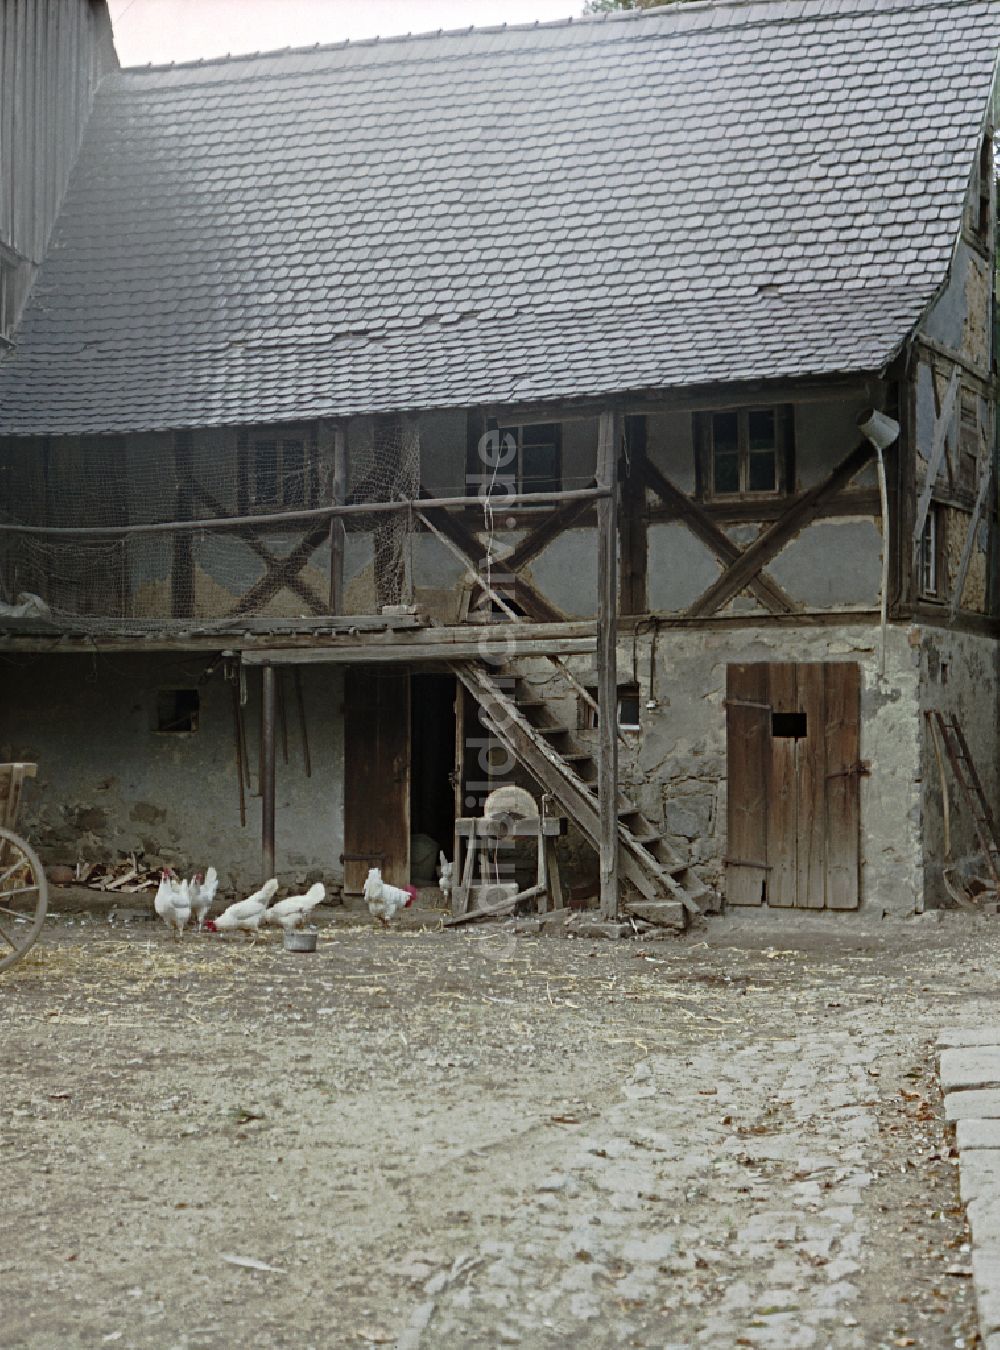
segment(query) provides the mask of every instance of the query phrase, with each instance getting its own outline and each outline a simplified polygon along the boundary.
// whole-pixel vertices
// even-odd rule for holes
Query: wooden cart
[[[24,779],[36,776],[36,765],[25,763],[0,763],[0,972],[15,964],[34,944],[42,927],[48,904],[48,885],[42,866],[36,854],[26,841],[14,832],[19,810]]]

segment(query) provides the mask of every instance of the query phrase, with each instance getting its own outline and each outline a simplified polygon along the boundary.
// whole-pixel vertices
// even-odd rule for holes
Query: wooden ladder
[[[590,753],[579,749],[565,724],[537,725],[531,718],[550,713],[545,700],[525,700],[509,696],[477,662],[454,663],[455,673],[487,714],[494,733],[588,839],[596,848],[600,835],[600,815],[596,786],[596,770]],[[717,894],[704,884],[687,861],[680,858],[650,822],[620,791],[618,806],[621,874],[644,902],[679,901],[685,913],[694,917],[717,907]],[[589,764],[595,775],[593,782],[584,778],[581,771]]]
[[[997,844],[994,818],[957,715],[946,716],[938,710],[926,710],[925,714],[933,728],[937,729],[963,799],[972,817],[979,842],[994,882],[1000,889],[1000,851]]]

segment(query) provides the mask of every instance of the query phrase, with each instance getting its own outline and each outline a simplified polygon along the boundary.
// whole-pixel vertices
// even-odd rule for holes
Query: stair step
[[[593,761],[593,755],[586,752],[571,752],[573,753],[561,754],[560,757],[566,763]]]
[[[556,724],[549,726],[537,726],[536,729],[539,733],[547,737],[552,736],[559,736],[566,735],[577,729],[564,724]]]
[[[620,820],[626,819],[630,817],[640,816],[644,813],[637,807],[629,806],[618,808],[617,815]]]
[[[548,706],[549,701],[544,699],[523,699],[515,698],[515,703],[520,709],[535,708],[543,708]]]

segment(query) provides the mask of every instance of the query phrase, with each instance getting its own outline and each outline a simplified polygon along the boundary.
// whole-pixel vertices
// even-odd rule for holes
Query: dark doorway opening
[[[450,675],[413,673],[411,681],[411,833],[430,837],[436,845],[433,861],[436,867],[438,850],[451,858],[455,816],[455,793],[453,783],[456,743],[456,679]]]
[[[807,714],[798,712],[773,712],[772,717],[772,736],[776,738],[782,738],[798,740],[807,739]]]

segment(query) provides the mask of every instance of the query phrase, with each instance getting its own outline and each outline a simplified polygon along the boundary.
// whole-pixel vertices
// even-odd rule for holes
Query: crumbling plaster
[[[660,822],[674,845],[692,857],[708,881],[721,882],[726,844],[726,721],[724,704],[727,663],[749,662],[857,660],[862,670],[861,757],[871,763],[871,776],[861,778],[862,906],[870,911],[908,914],[923,906],[923,855],[920,837],[922,802],[921,734],[918,697],[920,651],[904,628],[888,629],[885,678],[879,675],[878,630],[867,623],[798,629],[750,626],[724,630],[663,629],[656,635],[651,665],[652,634],[620,640],[618,650],[620,683],[637,677],[641,696],[641,733],[628,733],[620,751],[622,784],[652,820]],[[574,658],[571,663],[577,676],[592,684],[594,668],[586,659]]]
[[[247,827],[239,823],[231,689],[218,670],[205,684],[198,684],[207,663],[201,655],[119,655],[104,658],[64,655],[11,660],[4,668],[0,718],[0,758],[37,761],[40,773],[25,791],[24,827],[46,863],[88,861],[136,851],[185,868],[216,865],[224,886],[251,886],[260,879],[260,800],[257,796],[259,673],[247,671],[248,703],[245,710],[253,791],[247,793]],[[303,880],[313,871],[329,881],[342,880],[343,820],[343,674],[335,667],[305,667],[302,672],[313,776],[305,778],[295,706],[288,680],[289,765],[283,763],[279,745],[277,772],[277,867],[283,883]],[[199,688],[201,705],[197,732],[164,735],[154,730],[156,690],[175,687]]]

